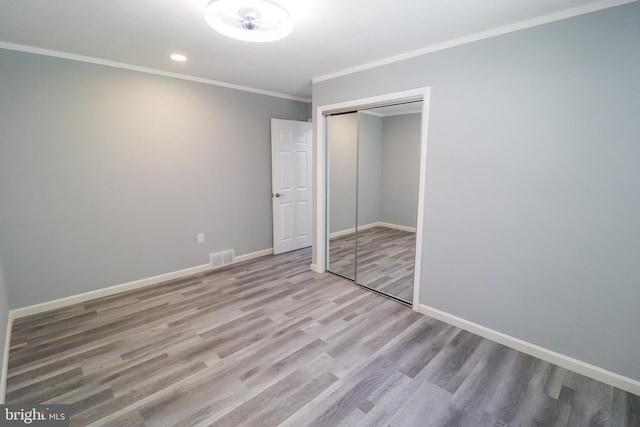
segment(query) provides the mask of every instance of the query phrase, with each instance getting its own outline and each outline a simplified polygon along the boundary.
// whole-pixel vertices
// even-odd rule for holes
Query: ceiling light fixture
[[[170,58],[175,61],[183,62],[187,60],[187,57],[181,54],[172,54],[171,53]]]
[[[292,19],[288,12],[280,6],[268,0],[212,0],[207,7],[205,16],[208,23],[215,30],[226,36],[245,41],[260,42],[276,41],[285,37],[292,31]]]

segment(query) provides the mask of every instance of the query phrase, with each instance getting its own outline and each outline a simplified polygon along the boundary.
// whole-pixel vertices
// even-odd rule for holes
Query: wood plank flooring
[[[355,286],[333,275],[309,272],[310,249],[267,257],[212,272],[103,298],[15,321],[10,349],[7,403],[70,403],[73,426],[419,426],[640,426],[640,398],[526,355],[415,312],[405,306]]]
[[[329,270],[353,280],[360,284],[411,303],[413,296],[413,287],[416,239],[415,233],[379,226],[357,231],[357,267],[355,254],[356,240],[356,233],[331,239],[329,255],[330,263]]]

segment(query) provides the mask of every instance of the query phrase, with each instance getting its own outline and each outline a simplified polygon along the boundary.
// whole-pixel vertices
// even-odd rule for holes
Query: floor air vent
[[[234,250],[229,250],[211,254],[210,255],[210,260],[211,268],[214,269],[224,266],[228,265],[233,264],[234,258]]]

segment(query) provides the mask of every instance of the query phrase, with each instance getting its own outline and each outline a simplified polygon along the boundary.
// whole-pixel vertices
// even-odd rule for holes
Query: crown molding
[[[577,7],[508,25],[477,33],[467,36],[432,45],[416,50],[360,65],[332,73],[315,77],[312,79],[312,83],[316,83],[367,70],[413,58],[427,54],[505,34],[577,16],[613,7],[638,1],[639,0],[602,0],[591,4]]]
[[[298,97],[286,94],[259,89],[215,80],[157,69],[119,62],[65,52],[40,48],[31,46],[17,44],[0,41],[0,49],[3,49],[28,53],[59,58],[88,63],[123,69],[161,76],[211,85],[274,97],[307,103],[311,102],[311,99]]]

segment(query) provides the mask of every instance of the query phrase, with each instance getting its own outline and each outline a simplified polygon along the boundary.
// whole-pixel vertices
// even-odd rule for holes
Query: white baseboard
[[[635,380],[553,351],[480,325],[428,306],[423,304],[418,304],[416,311],[478,335],[490,340],[556,365],[631,393],[640,395],[640,381]]]
[[[49,301],[42,303],[16,309],[10,311],[16,319],[40,313],[99,298],[104,297],[131,290],[137,289],[167,281],[181,278],[212,270],[211,265],[208,263],[201,265],[133,281],[67,297]],[[274,249],[271,248],[238,256],[234,258],[233,264],[272,254]]]
[[[394,224],[383,222],[374,222],[367,224],[358,226],[358,230],[365,230],[370,229],[376,227],[383,227],[416,233],[416,228],[410,227]],[[355,233],[356,228],[352,228],[334,232],[329,234],[329,238],[336,238]]]
[[[347,235],[354,234],[356,230],[355,226],[354,228],[351,228],[335,232],[329,234],[329,238],[334,238],[341,237]],[[372,223],[363,225],[359,225],[358,228],[360,230],[364,230],[376,227],[380,224],[379,222],[376,222]]]
[[[409,232],[416,233],[416,229],[415,227],[411,227],[400,225],[390,223],[382,222],[378,222],[377,225],[383,227],[405,231]]]
[[[324,271],[320,271],[319,267],[315,264],[311,263],[313,264],[310,264],[310,270],[317,273],[321,273]]]
[[[356,230],[355,228],[351,228],[343,230],[342,230],[328,234],[330,239],[335,238],[342,237],[348,235],[354,234]],[[359,227],[359,229],[363,229],[363,227],[365,227],[372,228],[371,224],[370,224],[363,226]]]
[[[104,288],[46,302],[16,309],[11,310],[16,319],[40,313],[99,298],[113,295],[118,293],[141,288],[166,281],[180,278],[211,270],[210,263],[197,266],[146,278]]]
[[[272,255],[273,253],[273,248],[270,248],[266,249],[242,255],[235,257],[234,262],[234,264],[237,263],[246,261],[265,256]]]
[[[5,404],[6,388],[8,370],[8,363],[10,347],[12,327],[14,318],[14,314],[9,310],[7,324],[5,336],[4,350],[3,354],[2,365],[0,375],[0,404]]]

